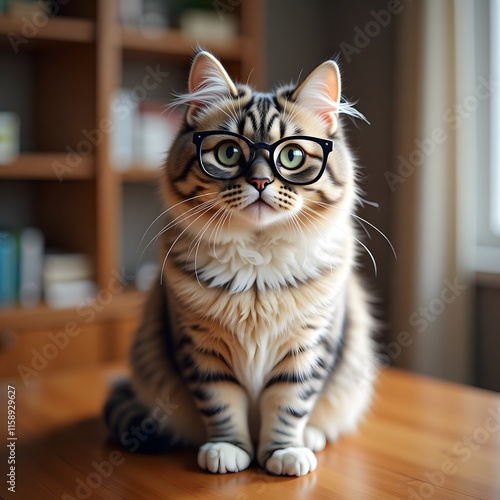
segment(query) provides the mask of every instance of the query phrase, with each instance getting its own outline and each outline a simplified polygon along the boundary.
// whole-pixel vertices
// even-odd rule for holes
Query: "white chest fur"
[[[231,293],[243,292],[255,287],[260,291],[268,289],[279,289],[285,286],[296,286],[301,282],[317,277],[326,269],[337,267],[343,259],[342,245],[345,235],[330,229],[322,234],[298,234],[294,232],[261,235],[257,234],[250,237],[219,242],[217,245],[210,245],[210,241],[201,244],[194,263],[199,277],[211,287],[226,286]]]

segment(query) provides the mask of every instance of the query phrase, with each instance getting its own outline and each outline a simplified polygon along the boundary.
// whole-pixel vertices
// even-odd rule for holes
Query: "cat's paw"
[[[311,449],[304,447],[290,447],[284,449],[276,450],[268,460],[265,465],[266,469],[270,472],[277,475],[292,475],[299,476],[304,475],[315,470],[317,465],[317,460]]]
[[[313,451],[320,451],[324,449],[326,445],[326,437],[324,433],[317,428],[312,426],[306,426],[304,433],[304,442],[305,446]]]
[[[209,471],[213,473],[219,473],[236,472],[244,470],[249,466],[251,459],[248,453],[236,446],[229,443],[221,442],[210,442],[201,446],[198,453],[198,464],[201,468]]]

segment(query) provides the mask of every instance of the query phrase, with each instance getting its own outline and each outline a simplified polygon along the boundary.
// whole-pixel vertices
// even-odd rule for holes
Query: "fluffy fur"
[[[220,64],[209,52],[199,52],[192,63],[188,93],[177,97],[177,103],[187,106],[185,121],[170,151],[162,183],[167,221],[161,235],[164,252],[161,277],[148,298],[143,321],[132,350],[132,380],[115,388],[104,411],[113,436],[132,451],[163,451],[176,446],[197,446],[199,467],[218,473],[243,471],[255,457],[260,465],[273,474],[302,475],[315,469],[315,453],[343,433],[353,431],[371,401],[376,365],[371,337],[372,323],[364,290],[354,272],[357,241],[352,223],[357,196],[355,166],[344,137],[339,113],[362,116],[340,98],[341,90],[338,67],[331,60],[321,64],[299,87],[285,86],[270,94],[259,93],[246,85],[234,84]],[[284,137],[306,135],[335,141],[324,174],[315,184],[303,186],[289,184],[273,174],[267,153],[260,150],[244,175],[232,181],[213,180],[199,167],[192,133],[210,130],[224,130],[242,134],[254,142],[272,143]],[[267,179],[265,189],[257,189],[255,180]],[[176,406],[162,419],[167,404]]]

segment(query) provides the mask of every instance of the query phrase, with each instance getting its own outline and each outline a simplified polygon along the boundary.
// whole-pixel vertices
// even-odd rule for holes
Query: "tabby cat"
[[[105,408],[105,419],[112,435],[131,451],[160,452],[180,446],[198,446],[198,466],[216,474],[245,470],[255,457],[259,465],[274,475],[303,475],[317,468],[315,453],[342,434],[354,430],[371,401],[377,365],[371,335],[373,322],[368,309],[366,294],[355,273],[357,242],[352,213],[357,203],[356,168],[345,139],[339,114],[358,114],[342,97],[338,66],[331,60],[320,65],[299,85],[284,86],[271,93],[258,93],[249,86],[234,83],[218,60],[205,50],[195,54],[189,77],[189,92],[176,97],[178,104],[188,105],[183,124],[170,150],[162,182],[167,221],[161,233],[164,250],[161,276],[150,294],[131,354],[132,378],[115,386]]]

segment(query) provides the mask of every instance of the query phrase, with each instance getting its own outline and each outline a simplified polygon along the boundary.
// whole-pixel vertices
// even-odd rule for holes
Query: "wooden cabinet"
[[[172,90],[184,91],[192,52],[198,43],[178,29],[156,30],[152,37],[140,29],[123,27],[118,23],[117,0],[73,0],[58,7],[59,11],[54,18],[13,19],[0,13],[0,73],[8,91],[0,97],[0,110],[15,111],[21,115],[21,154],[12,164],[0,166],[0,226],[11,223],[12,227],[35,226],[43,231],[48,245],[92,256],[95,272],[94,280],[105,293],[119,274],[123,275],[126,250],[139,244],[126,228],[131,216],[138,227],[145,230],[153,219],[142,220],[132,204],[144,205],[143,200],[157,198],[155,180],[159,173],[135,167],[125,172],[118,172],[110,162],[110,135],[104,126],[111,119],[110,106],[115,89],[134,84],[134,68],[163,65],[172,76],[157,92],[167,97]],[[127,284],[120,293],[113,293],[112,303],[104,305],[99,313],[82,315],[82,308],[53,310],[43,304],[27,310],[17,306],[0,312],[0,377],[18,374],[21,364],[32,370],[35,362],[41,372],[126,358],[133,333],[139,322],[143,295],[133,290],[133,284]],[[228,43],[202,43],[205,47],[218,55],[234,76],[261,87],[264,81],[263,24],[264,0],[238,3],[234,11],[239,20],[239,34]],[[68,325],[78,325],[79,333],[73,336],[64,333]],[[160,209],[153,207],[149,213],[157,215]],[[132,255],[128,260],[134,262],[139,256]]]

